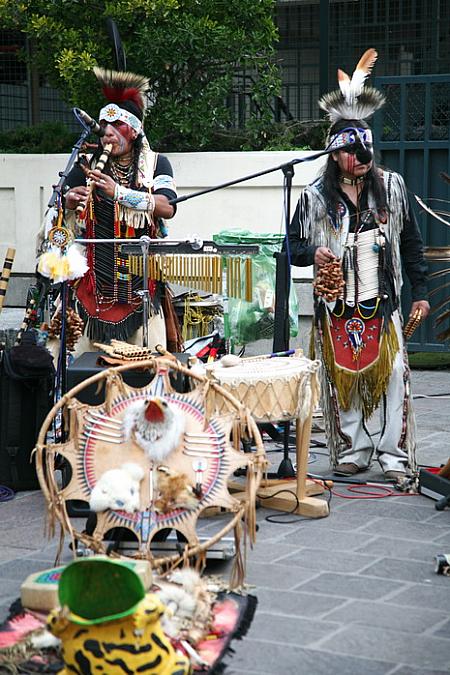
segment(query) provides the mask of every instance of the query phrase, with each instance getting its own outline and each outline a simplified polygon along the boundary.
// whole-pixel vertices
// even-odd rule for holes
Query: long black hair
[[[339,193],[340,168],[330,153],[327,160],[322,176],[325,196],[329,206],[333,211],[342,199]],[[366,176],[367,181],[378,211],[387,211],[387,198],[383,180],[375,161],[373,160],[372,165]],[[329,138],[347,128],[359,128],[368,129],[369,125],[364,120],[340,120],[330,127]]]

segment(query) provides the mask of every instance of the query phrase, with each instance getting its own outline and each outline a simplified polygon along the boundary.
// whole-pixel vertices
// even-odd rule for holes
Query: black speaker
[[[67,390],[69,390],[87,379],[111,366],[102,362],[102,356],[105,352],[86,352],[74,360],[67,370]],[[103,384],[98,382],[92,384],[80,391],[76,398],[83,403],[91,405],[100,405],[104,400],[104,380]],[[134,387],[144,387],[151,381],[154,376],[154,372],[150,370],[133,369],[128,371],[122,371],[121,375],[126,383]],[[189,390],[189,385],[188,378],[183,374],[175,370],[170,373],[170,377],[172,385],[177,392],[182,393]],[[184,365],[187,365],[190,354],[178,353],[173,355]]]

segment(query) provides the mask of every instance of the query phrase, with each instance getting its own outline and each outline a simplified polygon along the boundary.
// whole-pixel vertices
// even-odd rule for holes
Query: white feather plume
[[[365,81],[370,74],[374,65],[378,55],[375,49],[370,48],[364,52],[354,71],[350,80],[346,74],[338,70],[338,77],[339,85],[344,96],[349,103],[354,101],[359,96],[362,91]],[[340,74],[345,75],[345,77],[342,81]],[[341,80],[344,86],[344,90],[341,84]]]
[[[368,48],[360,58],[351,78],[342,70],[338,68],[338,79],[339,89],[324,95],[319,102],[319,106],[328,113],[329,118],[333,124],[341,119],[364,119],[371,116],[385,101],[384,96],[376,89],[364,86],[366,79],[370,74],[377,59],[378,54],[374,48]]]

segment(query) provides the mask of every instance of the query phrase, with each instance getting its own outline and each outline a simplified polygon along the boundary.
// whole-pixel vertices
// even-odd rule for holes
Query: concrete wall
[[[24,305],[29,281],[35,267],[35,238],[52,191],[52,185],[60,180],[58,173],[66,167],[68,155],[26,155],[0,154],[0,263],[4,260],[6,249],[10,246],[17,248],[11,281],[8,289],[5,306],[16,307]],[[169,238],[183,238],[196,233],[206,240],[222,229],[238,228],[257,233],[284,232],[283,201],[283,172],[279,169],[260,177],[180,203],[175,218],[169,222]],[[307,157],[311,152],[237,152],[233,153],[176,153],[168,155],[173,167],[179,196],[191,194],[200,190],[279,166],[292,159]],[[293,213],[301,188],[316,176],[322,165],[323,159],[296,165],[293,183],[291,207]],[[299,287],[301,315],[309,315],[311,310],[310,284],[306,282],[306,288]],[[309,269],[293,268],[293,279],[309,279],[311,274]]]

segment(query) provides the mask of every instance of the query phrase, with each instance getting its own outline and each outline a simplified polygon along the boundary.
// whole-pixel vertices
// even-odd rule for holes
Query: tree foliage
[[[246,143],[255,148],[262,147],[273,119],[271,104],[279,89],[279,74],[274,58],[274,47],[277,35],[273,19],[274,0],[0,0],[0,21],[4,28],[17,29],[29,38],[32,56],[41,74],[58,89],[69,104],[85,109],[94,116],[103,101],[92,71],[94,65],[110,68],[115,67],[113,46],[106,29],[106,18],[111,17],[117,24],[127,57],[127,69],[148,76],[151,83],[151,102],[146,119],[147,135],[158,149],[176,151],[212,148],[230,133],[232,121],[226,100],[235,91],[248,106],[243,135]]]

